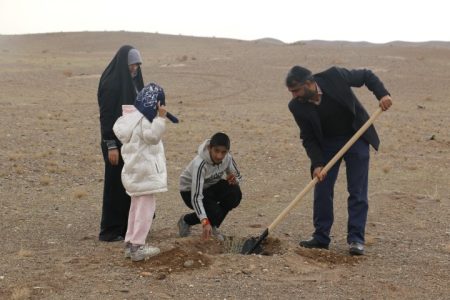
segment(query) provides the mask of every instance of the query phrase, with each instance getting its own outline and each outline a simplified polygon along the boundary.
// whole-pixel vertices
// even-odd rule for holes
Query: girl
[[[156,255],[160,252],[159,248],[148,246],[145,242],[149,231],[151,227],[156,204],[155,193],[167,191],[167,182],[166,161],[163,144],[161,139],[166,127],[166,118],[165,97],[163,89],[154,83],[150,83],[141,90],[136,99],[134,106],[130,105],[123,106],[123,116],[118,119],[113,128],[115,134],[123,145],[121,151],[124,162],[122,173],[122,182],[126,190],[127,194],[131,196],[131,203],[128,220],[128,227],[125,238],[125,256],[130,257],[132,261],[141,261],[148,257]]]

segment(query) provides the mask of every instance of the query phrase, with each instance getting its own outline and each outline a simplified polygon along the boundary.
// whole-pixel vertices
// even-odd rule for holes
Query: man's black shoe
[[[314,238],[312,238],[308,240],[300,241],[299,245],[302,247],[309,248],[325,249],[328,250],[329,246],[328,244],[325,244],[318,241]]]
[[[350,255],[364,255],[364,245],[361,243],[355,242],[351,242],[349,246],[349,251]]]

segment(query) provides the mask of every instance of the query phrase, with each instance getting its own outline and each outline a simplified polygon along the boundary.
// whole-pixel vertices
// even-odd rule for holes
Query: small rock
[[[188,260],[186,261],[185,261],[183,265],[185,268],[189,268],[193,266],[194,265],[194,261],[192,260]]]
[[[264,272],[268,272],[269,270],[265,268],[261,270]]]
[[[156,279],[160,280],[164,280],[166,278],[166,274],[162,273],[159,273],[156,277]]]
[[[428,139],[431,140],[435,140],[435,138],[436,138],[434,134]]]
[[[144,277],[152,276],[151,275],[151,273],[149,272],[144,272],[146,271],[140,273],[140,275]]]
[[[123,293],[128,293],[129,291],[129,289],[120,289],[122,290],[118,290]]]

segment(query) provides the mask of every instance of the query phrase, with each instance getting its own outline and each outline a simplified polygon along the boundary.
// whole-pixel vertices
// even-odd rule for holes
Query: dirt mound
[[[131,265],[140,269],[145,272],[149,272],[153,273],[155,272],[167,274],[171,273],[189,271],[189,270],[203,268],[209,266],[211,263],[211,259],[206,256],[200,251],[196,252],[188,252],[179,248],[175,248],[164,252],[158,255],[140,263],[132,263]]]
[[[141,262],[135,262],[127,261],[124,265],[128,266],[131,268],[137,268],[142,276],[149,276],[154,275],[159,279],[164,279],[169,274],[189,271],[208,267],[212,262],[210,255],[223,253],[223,245],[219,242],[215,240],[199,241],[198,238],[187,238],[175,242],[176,247],[168,250],[164,250],[158,255]]]

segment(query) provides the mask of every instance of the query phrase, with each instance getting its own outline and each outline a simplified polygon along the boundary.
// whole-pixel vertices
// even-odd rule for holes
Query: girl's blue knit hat
[[[158,85],[154,83],[150,83],[143,88],[138,94],[136,98],[134,105],[151,123],[156,116],[158,111],[157,102],[159,101],[161,106],[165,104],[165,96],[163,88]],[[167,113],[166,117],[174,123],[178,123],[178,119],[174,116],[168,112]]]

